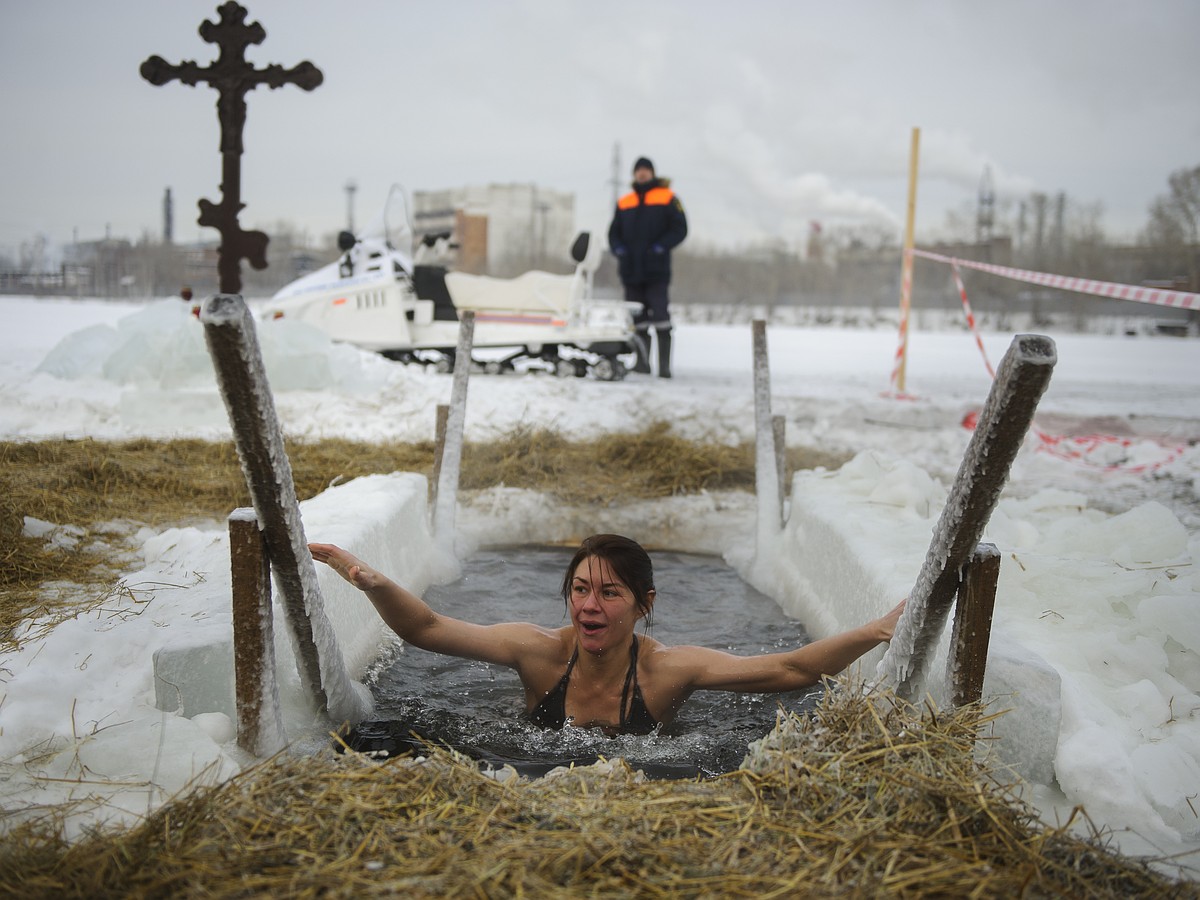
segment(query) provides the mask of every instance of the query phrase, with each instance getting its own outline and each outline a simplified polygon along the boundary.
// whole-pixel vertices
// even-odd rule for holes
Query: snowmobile
[[[340,258],[280,289],[263,309],[263,318],[299,320],[320,328],[334,340],[353,344],[397,361],[430,365],[442,372],[453,371],[461,311],[475,311],[473,350],[484,351],[484,358],[472,357],[478,368],[489,373],[537,370],[609,381],[623,379],[629,368],[621,356],[642,352],[629,307],[623,300],[595,298],[591,289],[603,246],[588,232],[580,232],[570,248],[576,270],[568,276],[533,270],[507,280],[450,270],[438,260],[438,250],[444,254],[449,235],[433,235],[422,240],[413,254],[400,248],[413,243],[406,204],[403,227],[392,237],[387,218],[397,188],[393,190],[380,221],[358,237],[346,230],[339,235]]]

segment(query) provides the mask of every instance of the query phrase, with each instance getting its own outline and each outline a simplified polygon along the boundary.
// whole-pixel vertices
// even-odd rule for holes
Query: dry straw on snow
[[[199,520],[222,521],[235,507],[248,505],[249,498],[232,443],[195,440],[107,442],[86,439],[37,442],[0,442],[0,647],[11,641],[22,620],[64,617],[87,611],[109,598],[121,568],[133,556],[127,537],[139,526],[181,525]],[[490,441],[465,445],[462,490],[469,491],[501,484],[545,492],[572,504],[671,496],[708,490],[753,490],[753,451],[749,445],[734,446],[683,439],[662,423],[653,423],[640,433],[607,434],[590,441],[570,441],[553,430],[521,428]],[[299,498],[315,496],[331,484],[370,474],[400,471],[431,473],[434,454],[433,442],[410,444],[370,444],[339,440],[289,442],[288,453]],[[23,536],[25,517],[80,529],[74,545],[47,550],[45,539]],[[793,468],[841,464],[843,458],[794,447],[788,460]]]
[[[1061,829],[1048,829],[972,760],[980,713],[970,708],[946,714],[914,710],[889,695],[868,696],[844,683],[821,704],[812,721],[789,716],[752,749],[742,770],[712,780],[648,781],[619,761],[557,771],[530,782],[507,770],[497,777],[442,749],[421,760],[402,758],[379,764],[353,753],[276,758],[217,788],[203,789],[160,810],[133,831],[95,835],[67,848],[43,828],[26,827],[11,835],[0,857],[0,894],[35,896],[245,897],[250,896],[654,897],[891,896],[916,897],[1195,897],[1194,884],[1177,883]]]

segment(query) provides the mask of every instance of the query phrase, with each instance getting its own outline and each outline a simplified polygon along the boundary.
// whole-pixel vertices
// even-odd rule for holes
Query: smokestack
[[[168,186],[165,190],[163,202],[163,243],[168,244],[173,244],[173,204],[171,190]]]

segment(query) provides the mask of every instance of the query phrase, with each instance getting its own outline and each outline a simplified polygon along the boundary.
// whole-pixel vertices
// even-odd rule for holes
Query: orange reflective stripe
[[[673,192],[670,188],[661,187],[652,189],[645,194],[645,204],[649,206],[669,205],[674,196]]]
[[[661,187],[651,189],[645,193],[644,206],[662,206],[669,205],[674,197],[673,191],[669,188]],[[632,209],[639,205],[639,194],[635,191],[624,195],[618,202],[618,208],[622,210]]]

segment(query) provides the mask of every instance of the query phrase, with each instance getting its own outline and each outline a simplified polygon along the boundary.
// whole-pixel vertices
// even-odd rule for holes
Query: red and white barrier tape
[[[978,348],[980,352],[990,377],[995,380],[995,371],[986,353],[981,336],[974,317],[957,264],[952,261],[951,266],[954,279],[959,292],[967,323],[974,336]]]
[[[1106,472],[1122,472],[1132,474],[1139,474],[1156,470],[1172,462],[1183,454],[1185,447],[1181,445],[1170,447],[1159,445],[1167,454],[1164,458],[1150,462],[1128,465],[1117,463],[1095,462],[1091,455],[1107,448],[1131,448],[1135,443],[1134,439],[1097,434],[1074,437],[1048,434],[1034,424],[1031,429],[1039,440],[1038,449],[1065,460],[1100,469]],[[958,268],[959,261],[948,259],[960,296],[965,317],[989,374],[995,380],[995,371],[987,356]],[[977,414],[971,413],[962,421],[965,427],[972,429],[977,425]]]
[[[1030,429],[1038,440],[1037,450],[1067,461],[1106,472],[1119,472],[1129,474],[1142,474],[1155,471],[1179,458],[1187,448],[1183,445],[1166,446],[1150,439],[1139,439],[1109,435],[1093,434],[1076,436],[1052,435],[1039,429],[1036,424]],[[1097,461],[1094,455],[1109,449],[1125,454],[1140,443],[1154,443],[1158,450],[1166,454],[1161,458],[1129,465],[1121,462]],[[977,426],[979,413],[973,411],[965,416],[962,422],[963,427],[972,430]]]
[[[890,385],[894,388],[899,386],[901,373],[905,365],[910,311],[910,305],[912,282],[912,269],[911,260],[908,260],[909,264],[902,267],[901,304],[901,316],[899,326],[899,342],[894,359],[894,365],[890,379]],[[895,396],[907,398],[905,394],[901,392]]]
[[[899,328],[899,344],[894,359],[894,365],[890,379],[890,384],[894,387],[897,385],[900,373],[904,360],[906,345],[906,337],[908,325],[908,319],[907,315],[902,315]]]
[[[1138,443],[1134,439],[1105,435],[1088,435],[1073,437],[1050,435],[1035,428],[1035,433],[1039,440],[1039,449],[1062,459],[1098,468],[1106,472],[1121,472],[1131,474],[1140,474],[1154,471],[1176,460],[1183,454],[1185,447],[1181,445],[1170,447],[1159,444],[1159,448],[1166,453],[1164,458],[1132,465],[1097,462],[1090,455],[1109,447],[1127,449]]]
[[[1066,290],[1123,300],[1180,308],[1200,310],[1200,294],[1187,292],[1144,287],[1044,273],[960,259],[917,249],[912,249],[914,256],[979,270],[1010,279]]]

